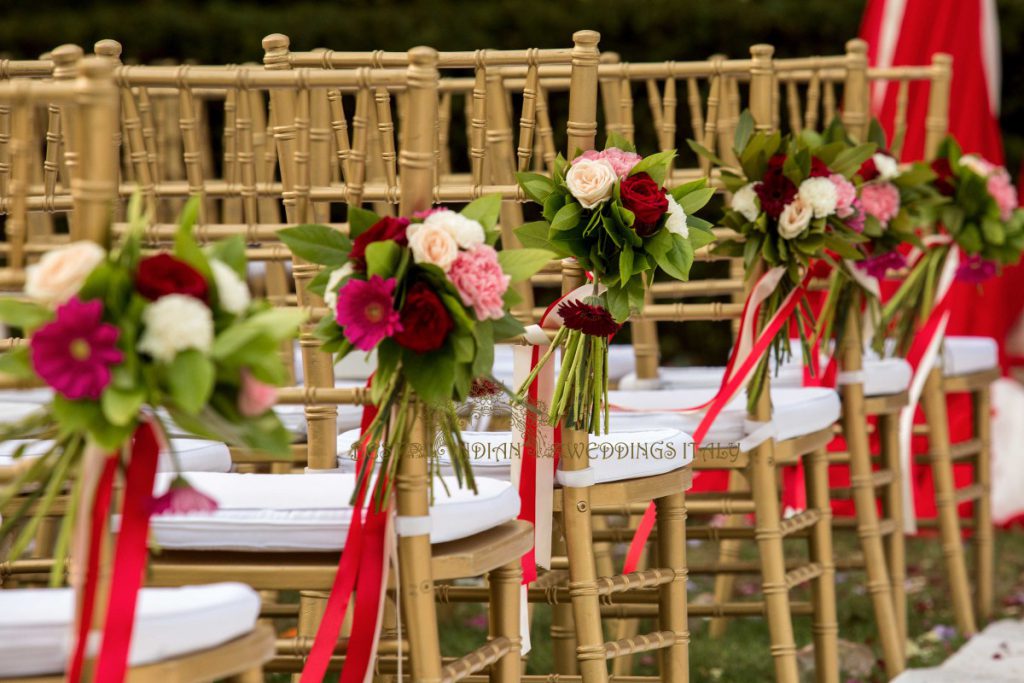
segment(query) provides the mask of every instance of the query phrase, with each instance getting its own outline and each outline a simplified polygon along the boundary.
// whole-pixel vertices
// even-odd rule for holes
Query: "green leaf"
[[[676,197],[677,201],[688,216],[694,214],[708,203],[715,194],[715,188],[705,188],[693,191],[681,197]]]
[[[885,131],[877,118],[872,117],[868,131],[867,140],[870,142],[875,144],[877,149],[882,150],[887,149],[887,143]]]
[[[472,372],[473,378],[491,374],[494,363],[494,324],[490,321],[484,321],[477,324],[474,328],[474,334],[476,341],[476,353],[473,359]]]
[[[0,321],[6,325],[20,328],[27,331],[32,331],[37,327],[53,319],[54,313],[48,309],[38,304],[6,297],[0,297]]]
[[[498,253],[498,260],[504,272],[510,276],[512,283],[525,281],[551,261],[557,258],[556,254],[545,249],[522,248],[518,249],[505,250]]]
[[[402,355],[402,372],[420,399],[431,405],[438,406],[443,405],[451,399],[455,378],[455,365],[452,353],[443,348],[435,352],[422,355],[404,348]]]
[[[557,232],[571,229],[578,226],[583,209],[581,205],[574,201],[563,206],[556,214],[551,222],[550,229],[553,232]]]
[[[370,243],[366,248],[365,254],[367,278],[376,275],[386,279],[393,276],[399,263],[401,255],[401,250],[398,244],[391,239]]]
[[[506,313],[505,317],[492,323],[493,330],[492,335],[494,340],[499,342],[515,338],[523,333],[525,328],[522,323],[515,318],[510,313]]]
[[[219,260],[227,265],[241,278],[247,278],[246,266],[245,243],[241,235],[235,235],[210,245],[205,249],[209,258]]]
[[[213,390],[215,371],[212,361],[196,349],[188,349],[178,353],[168,367],[167,381],[171,396],[177,406],[186,413],[196,415],[208,402]]]
[[[550,225],[545,221],[533,221],[535,222],[526,223],[514,230],[516,235],[523,247],[548,250],[560,256],[568,256],[565,250],[557,247],[551,241],[549,237],[550,231]]]
[[[103,419],[99,406],[96,402],[85,400],[70,400],[57,393],[52,400],[52,410],[55,419],[61,427],[62,432],[87,432],[92,424]]]
[[[211,353],[212,357],[219,360],[228,358],[240,348],[257,337],[265,336],[276,342],[294,337],[297,333],[298,327],[306,318],[306,313],[302,310],[290,308],[270,308],[226,329],[216,337]]]
[[[307,290],[316,295],[322,297],[326,290],[326,286],[334,269],[325,268],[318,271],[317,273],[310,281],[307,285]]]
[[[663,184],[668,171],[676,154],[676,150],[666,150],[648,156],[644,158],[634,166],[629,175],[635,175],[642,172],[646,172],[659,186]]]
[[[193,230],[200,206],[200,196],[192,196],[186,204],[179,219],[179,226],[174,237],[174,255],[189,264],[208,280],[212,280],[212,275],[206,255],[200,247],[193,234]]]
[[[478,221],[483,227],[487,231],[493,230],[497,223],[500,213],[502,198],[500,194],[491,194],[479,198],[473,201],[462,209],[461,215],[467,218]]]
[[[606,295],[609,311],[613,317],[617,322],[621,322],[627,319],[630,314],[630,308],[627,288],[620,285],[611,284],[608,287]]]
[[[110,386],[103,393],[101,397],[101,407],[103,414],[111,424],[122,427],[131,424],[138,415],[145,398],[145,392],[140,388],[129,390],[120,389]]]
[[[28,380],[36,377],[31,361],[28,347],[19,347],[0,355],[0,374],[7,375],[15,378]]]
[[[619,258],[619,270],[620,282],[625,285],[633,274],[634,253],[632,248],[628,244],[620,251]]]
[[[373,212],[356,206],[348,205],[348,217],[349,231],[348,236],[352,241],[380,220],[379,216]]]
[[[872,143],[866,143],[845,150],[837,155],[837,156],[830,166],[831,170],[847,177],[854,175],[863,163],[875,153],[877,147]]]
[[[629,152],[636,153],[636,148],[633,142],[632,142],[616,131],[612,130],[607,133],[604,150],[614,147]]]
[[[537,203],[542,204],[555,189],[555,184],[553,180],[542,174],[526,172],[516,173],[517,181],[527,196]]]
[[[722,159],[699,143],[689,138],[687,141],[688,146],[698,155],[707,159],[717,166],[723,167],[727,165]]]
[[[749,141],[754,132],[755,124],[753,117],[748,109],[744,109],[739,118],[737,124],[734,137],[734,148],[738,154],[745,150]]]
[[[277,233],[281,240],[287,245],[294,255],[309,262],[328,266],[339,267],[348,262],[351,245],[349,238],[333,228],[323,225],[301,225],[280,230]]]

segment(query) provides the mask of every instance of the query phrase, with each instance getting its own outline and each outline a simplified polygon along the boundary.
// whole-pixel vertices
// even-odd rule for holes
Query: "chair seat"
[[[948,377],[969,374],[993,369],[999,366],[999,356],[998,345],[995,339],[987,337],[969,336],[950,336],[945,338],[943,349],[943,374]]]
[[[154,516],[150,525],[158,547],[172,549],[255,551],[336,551],[343,548],[352,512],[350,503],[355,487],[355,477],[352,473],[294,474],[247,474],[191,473],[186,477],[196,488],[217,501],[219,509],[211,513]],[[443,486],[439,481],[434,483],[434,502],[430,510],[432,543],[442,543],[472,535],[516,518],[519,512],[518,494],[509,483],[483,477],[476,479],[478,493],[461,487],[454,478],[446,477]],[[154,492],[158,494],[166,490],[171,479],[170,475],[159,475]]]
[[[715,388],[633,391],[622,390],[609,392],[609,401],[613,408],[611,415],[612,429],[635,429],[641,425],[646,428],[673,428],[693,433],[702,418],[701,414],[669,412],[672,408],[686,408],[702,404],[714,396]],[[774,438],[780,441],[814,433],[832,425],[840,417],[840,403],[838,395],[834,390],[825,388],[781,388],[771,387],[771,394],[774,413],[772,419],[775,425]],[[748,425],[745,394],[733,399],[718,416],[704,440],[705,443],[736,443],[752,432],[756,425]],[[652,412],[629,412],[630,409]],[[616,406],[625,410],[614,410]]]
[[[635,370],[635,354],[631,345],[625,344],[610,344],[608,355],[608,373],[609,381],[614,384]],[[495,347],[495,358],[493,368],[494,378],[512,388],[513,380],[513,346],[500,344]],[[559,359],[556,358],[556,368]]]
[[[674,428],[642,428],[634,424],[622,429],[614,429],[612,434],[589,437],[590,465],[596,483],[607,483],[664,474],[688,465],[693,459],[692,437]],[[475,474],[509,480],[512,460],[522,457],[522,447],[511,431],[478,432],[466,431],[463,436]],[[338,462],[343,471],[354,471],[355,465],[351,449],[359,437],[359,430],[353,430],[340,435],[338,441]],[[450,458],[445,447],[440,446],[438,454],[443,474],[451,474]],[[551,446],[540,445],[539,457],[548,458],[552,455]]]
[[[145,588],[140,593],[129,659],[130,666],[138,666],[161,661],[221,645],[253,630],[260,611],[259,594],[239,582],[177,588]],[[71,630],[75,608],[73,589],[29,589],[0,590],[0,678],[63,673],[73,644]]]
[[[230,472],[232,465],[230,451],[226,445],[220,442],[200,439],[182,438],[170,439],[170,446],[177,456],[177,463],[185,472]],[[13,456],[21,445],[27,444],[21,459],[38,457],[49,451],[53,444],[53,440],[11,440],[0,443],[0,468],[12,466],[17,462]],[[173,472],[178,471],[169,451],[162,451],[159,457],[158,472]]]

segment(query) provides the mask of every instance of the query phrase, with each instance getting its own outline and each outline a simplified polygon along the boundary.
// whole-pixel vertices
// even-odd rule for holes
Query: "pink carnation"
[[[508,288],[510,277],[503,272],[497,258],[497,252],[489,245],[481,245],[470,251],[461,252],[452,265],[448,275],[466,306],[472,306],[479,320],[500,319],[505,315],[503,296]]]
[[[987,189],[999,207],[1001,220],[1008,221],[1011,217],[1018,204],[1018,197],[1016,188],[1012,184],[1010,177],[1005,168],[999,167],[987,177]]]
[[[863,233],[865,228],[865,212],[860,198],[854,200],[851,206],[851,214],[845,218],[847,227],[856,232]]]
[[[862,186],[860,199],[866,213],[876,218],[885,227],[898,214],[900,207],[900,198],[898,189],[890,183],[873,183]]]
[[[448,210],[442,207],[432,207],[432,208],[420,211],[414,212],[413,217],[417,219],[424,220],[431,215],[437,213],[442,212]]]
[[[603,151],[589,150],[583,153],[573,160],[573,165],[580,160],[605,160],[609,162],[613,168],[617,176],[621,179],[626,177],[637,163],[642,160],[642,157],[636,153],[628,152],[618,148],[612,147]]]
[[[257,417],[268,411],[276,403],[276,391],[275,387],[257,380],[248,369],[242,369],[241,374],[241,382],[238,403],[239,412],[245,417]]]
[[[837,196],[836,209],[836,213],[839,218],[848,218],[854,211],[854,203],[857,197],[857,191],[855,185],[840,174],[830,174],[829,179],[835,187]]]

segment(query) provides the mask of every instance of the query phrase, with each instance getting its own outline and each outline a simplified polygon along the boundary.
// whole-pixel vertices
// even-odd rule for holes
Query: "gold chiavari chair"
[[[116,190],[116,167],[113,142],[117,124],[116,107],[117,95],[112,76],[113,65],[103,58],[88,58],[77,64],[75,77],[64,82],[16,82],[0,85],[0,98],[7,106],[10,117],[10,171],[8,186],[11,207],[4,225],[9,234],[22,235],[27,222],[27,191],[33,176],[29,164],[34,143],[33,117],[39,104],[59,105],[66,131],[71,131],[77,168],[70,190],[78,238],[108,243],[110,215]],[[142,595],[137,631],[147,637],[135,650],[136,665],[129,669],[127,680],[140,682],[163,680],[199,682],[213,676],[244,683],[262,680],[262,664],[270,655],[273,637],[268,627],[255,625],[257,595],[242,586],[213,586],[196,589],[182,589],[172,593],[147,591]],[[48,683],[64,679],[59,674],[67,663],[67,644],[66,633],[75,618],[75,597],[69,589],[0,590],[5,650],[0,667],[0,680],[12,683]],[[52,641],[41,650],[23,639],[18,627],[19,619],[43,608],[52,620]],[[168,619],[177,624],[202,622],[212,611],[233,622],[229,626],[211,625],[177,645],[168,646],[161,635]],[[23,279],[23,270],[16,247],[2,272],[8,281]],[[6,465],[0,468],[0,480],[10,474]],[[103,626],[100,613],[94,626]]]

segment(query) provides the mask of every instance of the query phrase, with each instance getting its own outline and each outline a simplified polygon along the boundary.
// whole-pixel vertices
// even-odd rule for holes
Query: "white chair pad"
[[[590,436],[590,466],[593,471],[595,483],[607,483],[663,474],[683,467],[693,460],[692,440],[689,435],[673,428],[642,428],[634,424],[624,429],[613,429],[612,435]],[[509,480],[512,460],[522,456],[521,446],[511,432],[462,432],[475,474]],[[359,436],[359,430],[352,430],[339,436],[339,467],[352,472],[355,467],[351,449]],[[444,475],[451,472],[450,459],[445,448],[440,447],[438,455]],[[550,445],[546,452],[542,445],[540,456],[547,458],[551,454]]]
[[[997,340],[988,337],[966,336],[948,336],[944,341],[942,361],[944,376],[950,376],[963,375],[997,368],[999,361]]]
[[[260,596],[249,587],[237,582],[177,588],[144,588],[140,594],[129,658],[132,666],[149,664],[181,656],[220,645],[250,632],[255,626],[260,607]],[[0,678],[59,674],[64,671],[73,645],[71,630],[74,611],[73,589],[13,589],[0,591]]]
[[[176,438],[171,440],[171,448],[176,452],[178,461],[183,471],[190,472],[230,472],[232,465],[230,451],[226,445],[219,442],[200,439]],[[0,467],[10,466],[15,463],[14,454],[22,444],[29,444],[21,458],[36,458],[49,451],[53,444],[53,440],[10,440],[5,442],[0,442]],[[159,455],[158,472],[176,472],[176,467],[170,453],[164,450]]]
[[[667,412],[674,408],[687,408],[704,403],[715,395],[715,388],[636,391],[609,391],[609,401],[614,406],[652,412],[615,411],[611,413],[613,430],[623,429],[672,427],[692,433],[701,421],[703,414]],[[840,401],[836,391],[825,388],[771,388],[771,394],[774,412],[775,438],[779,441],[813,433],[831,426],[840,416]],[[745,395],[740,395],[732,400],[718,416],[704,440],[705,444],[715,442],[725,444],[736,443],[749,434]]]
[[[301,474],[246,474],[190,473],[186,477],[197,489],[217,501],[219,509],[211,513],[160,516],[152,518],[151,527],[157,546],[170,549],[256,551],[337,551],[343,547],[352,513],[350,502],[355,486],[355,476],[349,473]],[[463,488],[452,478],[444,478],[447,489],[437,480],[434,485],[434,505],[430,508],[432,543],[441,543],[473,535],[516,518],[519,512],[518,494],[509,483],[481,477],[476,480],[478,493]],[[164,493],[170,481],[170,475],[158,475],[155,494]]]
[[[613,384],[635,370],[635,354],[631,345],[623,344],[611,344],[609,347],[608,362],[609,379]],[[513,346],[503,344],[495,346],[495,359],[493,367],[494,378],[513,389],[518,388],[513,386]],[[556,367],[559,360],[556,359]]]

